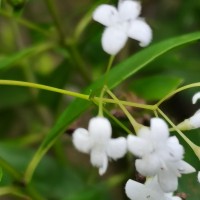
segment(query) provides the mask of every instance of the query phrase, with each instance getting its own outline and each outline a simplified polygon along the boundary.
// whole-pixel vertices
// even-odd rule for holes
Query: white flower
[[[189,129],[195,129],[200,127],[200,110],[196,111],[198,112],[194,112],[196,113],[188,119],[188,124],[190,125],[187,125],[191,128]]]
[[[199,170],[197,177],[198,182],[200,183],[200,172]]]
[[[192,103],[195,104],[198,100],[199,98],[200,100],[200,92],[198,92],[195,94],[194,95],[192,99]]]
[[[180,200],[182,199],[176,196],[173,196],[173,193],[164,193],[160,187],[160,186],[157,180],[157,177],[152,178],[154,179],[147,179],[147,181],[143,184],[137,182],[130,179],[127,182],[125,188],[126,195],[132,200]]]
[[[151,42],[152,38],[152,31],[148,24],[147,24],[143,18],[138,17],[141,11],[141,7],[140,2],[136,1],[128,0],[122,0],[124,1],[119,1],[118,5],[118,9],[111,5],[103,4],[97,7],[93,14],[93,19],[98,22],[106,26],[105,30],[102,37],[102,46],[105,52],[109,54],[114,55],[118,53],[124,46],[128,38],[129,37],[139,41],[141,47],[147,46]]]
[[[135,161],[136,168],[138,172],[145,176],[153,176],[158,175],[158,181],[163,191],[168,192],[172,192],[176,190],[178,185],[178,177],[185,173],[191,173],[195,171],[193,167],[184,161],[182,160],[184,151],[183,147],[179,143],[178,139],[174,136],[169,138],[169,132],[168,127],[164,120],[157,118],[152,118],[150,125],[150,129],[146,128],[142,128],[138,133],[138,137],[131,135],[128,136],[127,141],[129,151],[133,153],[134,155],[140,157]]]
[[[90,158],[92,165],[98,167],[99,169],[99,174],[102,175],[106,172],[108,164],[108,158],[117,159],[123,157],[127,150],[126,139],[122,137],[120,137],[116,139],[111,139],[112,130],[111,125],[108,119],[101,117],[94,117],[96,118],[92,118],[89,122],[88,130],[82,128],[78,128],[73,134],[73,143],[76,148],[80,151],[84,153],[90,153]]]
[[[177,127],[182,130],[189,130],[193,129],[200,128],[200,109],[196,111],[190,118],[186,119],[182,122],[180,124],[179,123]],[[200,97],[200,92],[199,92],[195,94],[192,99],[192,103],[195,104],[198,100]]]

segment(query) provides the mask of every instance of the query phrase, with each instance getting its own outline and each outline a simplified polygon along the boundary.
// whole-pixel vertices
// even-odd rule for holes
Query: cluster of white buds
[[[157,186],[155,188],[159,188],[159,192],[151,194],[148,193],[151,187],[149,187],[149,181],[144,186],[140,187],[145,189],[142,194],[144,195],[145,191],[147,196],[160,195],[160,198],[149,198],[150,199],[170,199],[169,197],[161,198],[163,195],[165,196],[175,191],[178,187],[178,178],[182,174],[186,174],[191,173],[196,171],[191,165],[186,162],[182,160],[184,152],[183,146],[179,144],[177,137],[169,137],[169,132],[168,127],[164,120],[157,118],[152,118],[150,124],[150,128],[143,128],[139,130],[138,135],[139,136],[129,135],[127,139],[128,150],[140,159],[136,159],[135,165],[138,172],[143,175],[148,177],[152,177],[153,181],[150,185],[154,185],[153,190],[154,192],[155,181]],[[136,199],[133,191],[129,191],[130,187],[131,189],[135,183],[128,181],[126,187],[126,192],[129,197],[134,200]],[[133,196],[130,195],[133,194]]]
[[[99,168],[99,174],[103,175],[106,171],[108,164],[108,158],[115,159],[122,158],[128,150],[136,156],[140,158],[135,161],[137,171],[144,176],[150,177],[144,185],[131,180],[128,181],[125,188],[128,197],[133,200],[145,199],[144,196],[150,197],[147,199],[157,200],[158,199],[168,200],[176,198],[171,195],[178,188],[178,177],[184,174],[195,172],[195,169],[189,164],[183,160],[184,149],[179,143],[177,136],[169,137],[169,132],[168,127],[164,120],[157,118],[151,119],[151,124],[150,128],[141,128],[138,133],[138,136],[130,135],[127,138],[121,137],[114,139],[111,138],[112,130],[109,120],[103,117],[95,117],[90,120],[88,130],[79,127],[73,134],[73,142],[75,147],[80,151],[84,153],[90,153],[90,158],[92,165]]]

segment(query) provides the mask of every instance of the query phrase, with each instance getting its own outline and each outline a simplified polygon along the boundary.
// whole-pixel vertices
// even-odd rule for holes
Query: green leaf
[[[50,44],[42,44],[35,46],[23,49],[24,50],[18,51],[16,54],[16,52],[13,54],[7,56],[0,59],[0,70],[2,69],[6,69],[20,62],[25,58],[31,55],[33,55],[39,53],[48,49],[51,48],[52,45]]]
[[[177,77],[173,77],[164,75],[155,75],[157,76],[153,76],[136,80],[130,85],[130,88],[139,96],[143,98],[148,101],[153,101],[162,99],[164,97],[179,86],[182,82],[182,79]]]
[[[3,171],[1,167],[0,169],[0,182],[1,182],[3,175]]]
[[[151,46],[130,57],[121,63],[116,66],[110,71],[107,82],[108,87],[111,89],[115,87],[132,75],[144,67],[149,63],[160,56],[176,47],[196,41],[200,39],[200,32],[196,32],[194,33],[188,34],[169,39]],[[50,132],[43,141],[40,147],[31,161],[27,169],[25,176],[26,181],[29,181],[34,170],[37,166],[43,156],[54,143],[58,137],[62,134],[66,127],[85,111],[92,104],[81,99],[77,99],[71,103],[59,118]],[[85,93],[89,94],[90,92],[102,87],[104,76],[103,76],[93,84],[88,87]]]

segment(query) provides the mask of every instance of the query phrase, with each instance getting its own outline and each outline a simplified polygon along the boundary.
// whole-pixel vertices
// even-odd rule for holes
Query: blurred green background
[[[117,1],[89,0],[78,0],[74,1],[64,0],[1,0],[0,17],[0,79],[8,79],[33,82],[80,92],[88,85],[101,76],[105,71],[109,56],[103,52],[100,43],[103,26],[91,20],[92,10],[101,3],[117,4]],[[57,141],[39,165],[28,190],[23,184],[18,182],[2,167],[3,175],[0,185],[0,195],[6,186],[15,186],[21,191],[29,192],[35,199],[62,200],[88,200],[127,199],[124,193],[124,184],[129,178],[136,179],[137,175],[134,169],[133,159],[130,155],[110,165],[107,174],[99,178],[97,170],[90,165],[88,155],[83,155],[74,149],[71,142],[71,134],[76,127],[87,127],[88,119],[97,113],[97,108],[94,106],[68,127],[65,132]],[[23,174],[34,152],[60,115],[73,98],[50,92],[14,86],[0,86],[0,156],[11,164]],[[200,70],[199,43],[193,43],[175,49],[161,56],[115,89],[116,94],[121,98],[126,100],[153,103],[165,96],[170,90],[182,85],[200,81]],[[142,15],[153,29],[153,44],[158,42],[176,36],[200,30],[200,1],[194,0],[187,1],[175,0],[142,0]],[[199,103],[195,106],[191,104],[191,96],[199,89],[191,89],[178,94],[165,103],[162,107],[174,122],[179,122],[190,116],[200,107]],[[184,176],[180,181],[179,193],[187,194],[187,199],[198,200],[200,196],[199,186],[197,182],[196,174]],[[114,63],[118,63],[141,50],[136,41],[129,40],[126,46],[117,56]],[[140,122],[147,123],[151,116],[148,112],[144,113],[136,109],[129,110]],[[186,143],[186,159],[199,170],[199,162]],[[125,117],[116,106],[109,107],[115,115],[129,127],[130,126]],[[188,136],[198,144],[200,140],[200,131],[188,131]],[[123,135],[122,130],[113,122],[113,136]],[[11,194],[0,196],[1,200],[24,199]]]

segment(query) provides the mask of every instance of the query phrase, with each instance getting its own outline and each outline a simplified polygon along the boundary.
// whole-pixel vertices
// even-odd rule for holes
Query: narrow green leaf
[[[200,39],[200,32],[196,32],[194,33],[188,34],[169,39],[151,46],[130,57],[126,60],[114,67],[110,72],[108,77],[107,86],[111,89],[120,84],[124,80],[131,76],[144,67],[153,60],[176,47],[196,41]],[[81,99],[77,99],[71,103],[59,118],[50,132],[43,141],[40,147],[31,161],[27,169],[25,176],[26,181],[29,181],[35,169],[43,156],[53,144],[56,140],[63,132],[67,126],[81,114],[90,106],[90,102],[87,102]],[[103,76],[93,84],[88,87],[85,93],[89,94],[92,91],[94,91],[101,87],[103,83],[104,78]]]
[[[50,48],[51,48],[52,45],[50,44],[41,44],[39,45],[27,48],[24,49],[18,52],[7,56],[0,59],[0,70],[2,69],[6,69],[16,64],[22,60],[23,59],[31,55],[32,55],[42,52],[40,51],[44,51]]]
[[[153,76],[136,80],[130,85],[130,89],[134,91],[137,95],[143,98],[148,101],[153,101],[162,99],[164,97],[179,86],[182,82],[182,80],[181,78],[163,75],[155,75],[157,76]]]
[[[1,167],[0,169],[0,182],[1,182],[3,175],[3,171]]]

